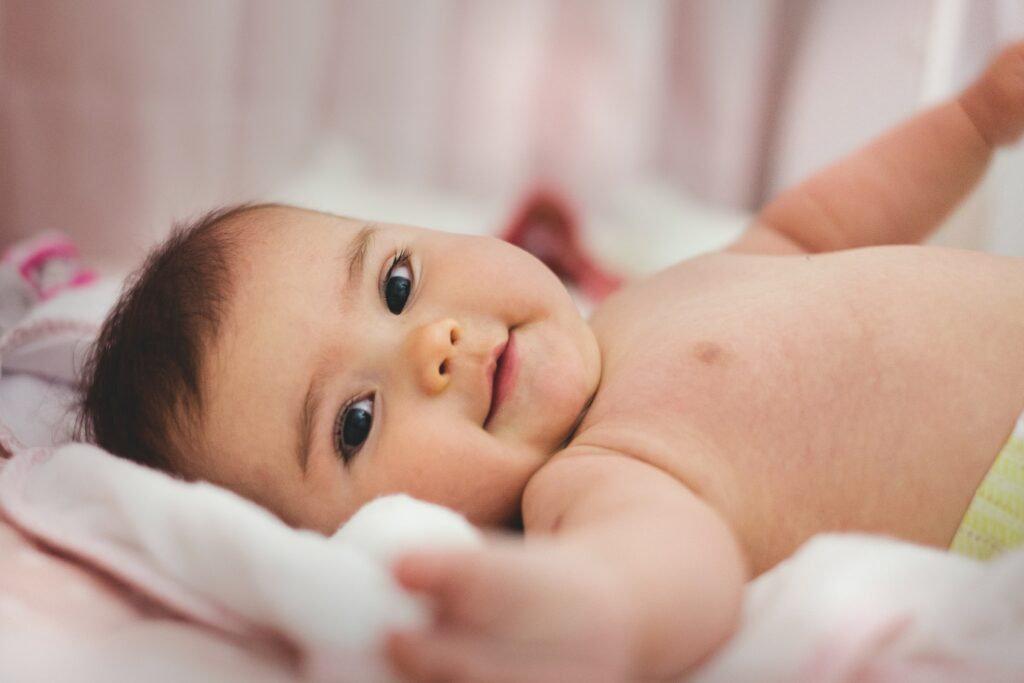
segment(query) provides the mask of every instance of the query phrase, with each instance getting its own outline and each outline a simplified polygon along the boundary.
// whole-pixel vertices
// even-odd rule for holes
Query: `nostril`
[[[439,369],[439,373],[442,375],[446,374],[447,365],[447,361],[444,361],[440,364]]]
[[[457,342],[459,338],[459,331],[457,326],[452,326],[450,333],[450,342],[453,344]]]

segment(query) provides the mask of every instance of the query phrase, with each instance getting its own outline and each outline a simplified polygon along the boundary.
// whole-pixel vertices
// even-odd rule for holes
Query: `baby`
[[[500,240],[360,221],[279,205],[247,206],[206,216],[153,253],[107,320],[95,348],[83,401],[84,423],[91,438],[115,453],[183,477],[219,483],[270,509],[293,526],[331,533],[361,505],[382,494],[403,492],[456,509],[481,526],[523,525],[525,540],[494,539],[478,551],[419,553],[401,559],[393,569],[400,583],[435,600],[438,618],[428,631],[392,634],[387,653],[409,679],[477,681],[611,681],[678,676],[711,654],[735,628],[744,582],[776,564],[816,532],[853,530],[889,534],[917,543],[949,548],[975,495],[1024,411],[1024,260],[981,253],[885,243],[918,243],[976,184],[996,147],[1017,140],[1024,129],[1024,42],[1003,51],[980,79],[958,97],[927,111],[771,202],[737,243],[623,287],[584,321],[560,281],[534,257]]]

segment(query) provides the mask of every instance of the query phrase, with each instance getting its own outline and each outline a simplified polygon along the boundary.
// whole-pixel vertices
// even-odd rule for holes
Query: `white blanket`
[[[119,581],[109,599],[148,600],[148,618],[160,613],[179,629],[190,629],[229,648],[256,653],[297,680],[370,682],[392,680],[380,653],[381,639],[389,629],[422,623],[429,615],[426,607],[401,591],[390,578],[387,565],[397,552],[415,547],[477,543],[478,534],[453,512],[401,496],[382,498],[366,507],[332,538],[289,528],[262,509],[222,489],[204,484],[186,484],[80,444],[19,453],[0,471],[0,509],[10,523],[74,561]],[[1024,553],[1016,552],[988,565],[899,542],[857,535],[830,535],[811,540],[796,556],[749,586],[742,624],[735,638],[690,680],[705,683],[735,681],[1021,681],[1024,669]],[[134,615],[109,637],[124,639],[124,650],[115,648],[93,663],[97,680],[116,680],[121,666],[141,650],[160,655],[166,635],[161,631],[125,638],[124,626],[143,617]],[[0,661],[23,673],[41,665],[52,675],[54,662],[45,657],[52,643],[43,638],[11,650],[0,641]],[[26,584],[7,566],[8,577],[0,588],[0,607],[31,599],[10,587]],[[100,626],[82,615],[51,635],[70,640]],[[196,673],[203,663],[184,650],[164,670]],[[237,672],[218,670],[219,680],[244,680],[254,662],[250,657]],[[9,634],[20,625],[0,609],[0,633]],[[49,616],[59,623],[62,610],[82,608],[57,602],[48,606]],[[81,680],[81,664],[64,658],[70,674]]]
[[[0,472],[0,508],[9,521],[36,539],[125,583],[124,589],[140,592],[160,608],[196,624],[249,640],[274,640],[297,656],[300,674],[313,680],[375,681],[389,678],[378,652],[381,638],[389,629],[421,625],[428,616],[424,606],[402,591],[389,576],[388,561],[402,549],[472,544],[478,542],[478,533],[454,512],[403,496],[386,497],[367,505],[332,539],[310,532],[290,529],[265,510],[225,490],[206,484],[188,484],[112,456],[85,444],[71,444],[52,451],[43,449],[18,453]]]

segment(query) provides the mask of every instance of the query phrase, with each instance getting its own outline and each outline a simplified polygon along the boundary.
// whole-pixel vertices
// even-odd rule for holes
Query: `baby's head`
[[[86,373],[81,413],[87,436],[109,451],[188,479],[202,479],[225,486],[265,506],[291,525],[331,532],[363,503],[383,494],[401,492],[457,509],[478,524],[503,524],[515,518],[527,479],[563,444],[598,385],[601,361],[595,338],[559,280],[533,256],[498,239],[446,233],[408,226],[368,223],[287,206],[261,205],[217,212],[178,232],[151,255],[104,324]]]

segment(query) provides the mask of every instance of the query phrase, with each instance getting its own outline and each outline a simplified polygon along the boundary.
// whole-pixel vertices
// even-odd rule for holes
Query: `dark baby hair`
[[[200,386],[203,353],[218,333],[232,289],[230,262],[239,242],[234,219],[270,205],[241,205],[215,210],[189,223],[176,225],[170,237],[150,253],[141,267],[129,278],[116,305],[108,315],[82,371],[76,436],[132,461],[170,473],[180,473],[197,421],[201,419],[202,393]]]

